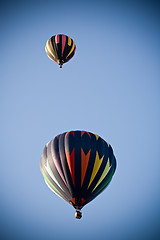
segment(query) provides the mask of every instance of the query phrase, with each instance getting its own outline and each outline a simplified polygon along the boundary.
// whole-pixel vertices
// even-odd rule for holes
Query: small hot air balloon
[[[107,187],[111,180],[116,168],[116,160],[111,146],[106,142],[99,136],[90,132],[82,131],[70,131],[61,134],[57,136],[47,144],[44,148],[43,153],[40,160],[40,168],[43,175],[45,181],[49,188],[60,197],[72,205],[76,210],[75,217],[79,219],[82,217],[81,209],[88,203],[94,199],[97,196]]]
[[[62,65],[67,62],[74,56],[76,49],[75,42],[68,36],[62,34],[58,34],[56,35],[51,37],[47,42],[45,48],[47,54],[50,59],[58,63],[60,68],[62,68]]]

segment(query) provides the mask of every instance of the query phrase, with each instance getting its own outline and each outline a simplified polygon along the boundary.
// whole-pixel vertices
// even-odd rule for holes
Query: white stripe
[[[47,161],[46,164],[47,162],[47,166],[45,166],[46,169],[48,173],[54,182],[64,191],[58,182],[53,174],[53,173],[50,167],[48,160],[48,157],[46,161]]]

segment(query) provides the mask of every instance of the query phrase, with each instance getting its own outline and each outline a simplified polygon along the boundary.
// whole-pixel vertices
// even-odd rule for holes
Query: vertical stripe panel
[[[71,155],[65,150],[67,161],[69,168],[73,183],[75,186],[75,150],[74,148],[71,154]]]
[[[68,45],[71,46],[71,39],[68,35]]]
[[[66,58],[71,54],[75,47],[75,44],[73,40],[73,44],[71,49],[69,53]]]
[[[62,179],[66,186],[67,186],[67,185],[64,175],[61,162],[59,153],[58,144],[58,138],[55,138],[53,142],[52,143],[51,147],[52,159],[57,170]]]
[[[90,156],[91,149],[87,154],[86,156],[82,148],[81,149],[81,185],[82,187],[83,183],[86,172],[87,169]]]
[[[107,175],[111,167],[110,165],[109,158],[108,159],[108,160],[104,170],[98,182],[92,192],[93,192],[104,179]]]
[[[55,37],[55,42],[58,44],[60,41],[60,37],[61,36],[57,35]]]
[[[111,180],[114,173],[115,169],[113,168],[109,176],[106,181],[96,194],[98,195],[100,191],[102,191],[108,184]]]
[[[49,39],[46,44],[46,45],[45,49],[47,53],[47,50],[50,54],[51,55],[52,55],[55,60],[55,57],[50,48],[49,41]]]
[[[46,182],[56,191],[56,193],[60,195],[61,197],[62,195],[61,194],[50,181],[47,177],[43,169],[42,168],[42,173]]]
[[[63,55],[63,54],[66,42],[66,36],[64,35],[62,35],[62,57]]]
[[[62,188],[53,174],[52,170],[51,169],[47,158],[47,163],[45,167],[48,173],[55,183],[64,191]]]
[[[99,152],[96,152],[96,156],[94,165],[91,177],[88,187],[89,188],[98,171],[102,163],[104,156],[104,154],[100,160],[98,153]]]

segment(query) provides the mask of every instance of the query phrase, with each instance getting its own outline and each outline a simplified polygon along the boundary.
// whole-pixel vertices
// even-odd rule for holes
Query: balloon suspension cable
[[[77,210],[76,210],[75,214],[75,218],[80,219],[82,218],[82,212],[81,212]]]

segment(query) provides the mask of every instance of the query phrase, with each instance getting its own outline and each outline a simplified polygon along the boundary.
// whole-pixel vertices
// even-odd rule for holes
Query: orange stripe
[[[73,198],[70,200],[74,205],[75,203],[75,198]]]
[[[75,136],[75,132],[74,131],[70,131],[66,133],[65,136],[65,137],[70,133],[72,133],[73,136]]]
[[[67,161],[71,175],[74,186],[75,184],[75,147],[72,151],[71,155],[65,150]]]
[[[89,135],[90,139],[91,137],[89,133],[85,131],[81,131],[81,138],[85,132],[86,133]]]
[[[87,154],[86,156],[82,148],[81,149],[81,186],[82,186],[86,172],[90,156],[91,149]]]
[[[81,131],[81,138],[85,132],[86,131]]]

